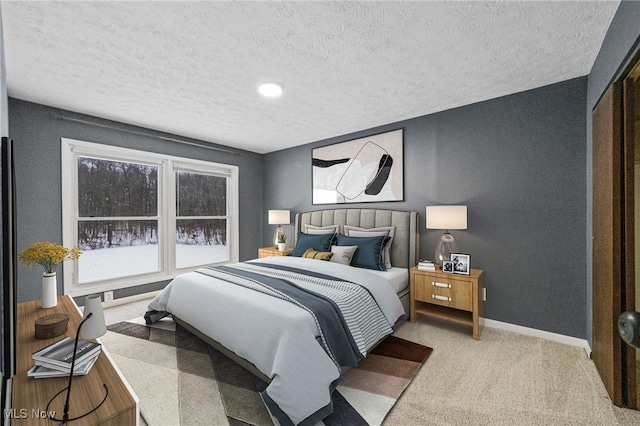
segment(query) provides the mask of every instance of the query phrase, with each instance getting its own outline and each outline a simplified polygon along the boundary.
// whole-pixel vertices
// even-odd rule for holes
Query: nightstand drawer
[[[431,293],[426,298],[431,300],[425,300],[426,302],[449,307],[451,306],[452,299],[452,295],[451,288],[445,288],[434,286],[435,282],[432,282],[430,287],[428,293]]]
[[[415,300],[421,301],[438,305],[469,311],[473,311],[473,284],[469,281],[439,276],[421,275],[416,274],[415,277]]]

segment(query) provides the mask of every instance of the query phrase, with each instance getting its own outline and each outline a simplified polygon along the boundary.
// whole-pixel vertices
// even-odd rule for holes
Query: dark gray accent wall
[[[311,152],[313,148],[400,128],[404,128],[404,202],[349,205],[343,207],[369,207],[414,210],[420,213],[421,256],[431,259],[441,231],[426,230],[424,222],[426,205],[466,204],[468,208],[468,230],[452,231],[460,251],[471,255],[472,267],[484,269],[487,291],[486,318],[585,339],[585,248],[584,239],[586,200],[585,194],[586,130],[584,107],[586,102],[586,76],[541,88],[281,151],[265,155],[265,209],[291,209],[292,213],[338,206],[311,205]],[[262,240],[267,245],[274,228],[266,226]],[[293,231],[290,225],[286,230],[290,235]]]
[[[264,156],[240,150],[238,155],[164,140],[60,119],[56,115],[67,116],[154,135],[168,136],[161,133],[70,112],[10,98],[9,103],[9,121],[15,145],[18,251],[24,250],[32,242],[45,240],[62,243],[61,207],[61,173],[68,172],[61,169],[61,137],[130,148],[171,155],[235,165],[239,166],[240,224],[240,260],[255,258],[261,238],[264,219],[262,214],[263,198],[262,188]],[[19,267],[18,272],[18,302],[40,298],[41,272],[38,268]],[[165,282],[116,291],[115,298],[159,289],[164,287]],[[62,294],[62,280],[59,272],[58,291]]]
[[[634,1],[622,1],[619,6],[605,37],[601,48],[588,77],[586,113],[587,121],[587,158],[586,169],[587,177],[586,181],[587,211],[586,236],[586,250],[587,258],[586,267],[587,315],[586,319],[588,340],[592,345],[592,309],[593,305],[592,290],[592,226],[593,222],[592,211],[593,203],[592,146],[592,113],[600,98],[612,82],[620,79],[631,59],[636,55],[640,48],[640,2]]]
[[[4,48],[2,12],[0,7],[0,136],[8,136],[8,100],[6,80],[6,66]]]

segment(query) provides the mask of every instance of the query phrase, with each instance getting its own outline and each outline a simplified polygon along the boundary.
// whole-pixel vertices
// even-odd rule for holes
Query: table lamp
[[[282,226],[282,225],[286,224],[290,224],[290,210],[268,210],[268,224],[273,225],[278,225],[274,233],[273,243],[276,248],[278,244],[278,236],[284,232]]]
[[[101,402],[91,410],[79,416],[73,418],[69,418],[70,396],[78,343],[79,337],[88,340],[98,338],[106,333],[106,327],[104,315],[102,308],[102,303],[99,295],[95,294],[86,297],[85,300],[83,319],[78,327],[75,339],[74,349],[69,377],[68,386],[53,396],[47,405],[46,411],[49,412],[49,406],[56,397],[66,390],[66,400],[62,419],[52,418],[53,420],[65,423],[80,419],[97,410],[106,400],[108,396],[108,387],[103,383],[105,394]]]
[[[449,230],[467,229],[467,206],[453,205],[444,205],[440,206],[426,206],[426,229],[439,229],[444,231],[437,244],[435,249],[434,262],[440,265],[446,260],[450,260],[450,253],[457,253],[457,248],[456,243],[453,237],[449,232]]]

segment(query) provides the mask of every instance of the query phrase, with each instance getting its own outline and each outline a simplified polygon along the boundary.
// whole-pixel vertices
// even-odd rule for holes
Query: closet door
[[[617,332],[617,318],[622,311],[621,301],[623,261],[622,255],[623,233],[623,182],[622,93],[621,84],[615,82],[607,91],[593,111],[593,273],[592,295],[593,305],[593,360],[608,392],[615,405],[621,406],[623,402],[622,387],[622,359],[623,343]]]

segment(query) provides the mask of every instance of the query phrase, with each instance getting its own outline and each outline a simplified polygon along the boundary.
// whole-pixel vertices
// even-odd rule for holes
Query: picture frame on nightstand
[[[470,263],[470,254],[452,253],[450,255],[452,266],[452,272],[455,274],[470,275],[471,268]]]
[[[442,271],[445,273],[453,273],[453,262],[449,261],[443,261],[442,264]]]

